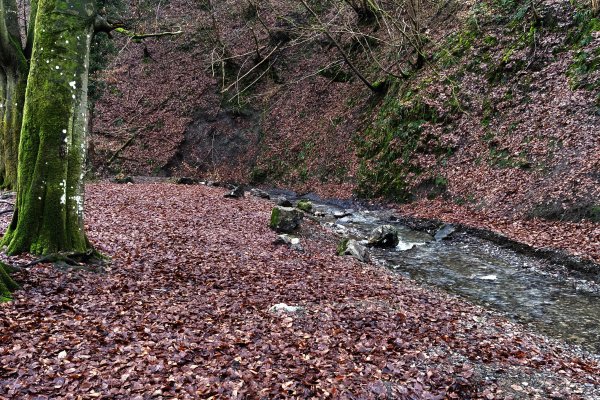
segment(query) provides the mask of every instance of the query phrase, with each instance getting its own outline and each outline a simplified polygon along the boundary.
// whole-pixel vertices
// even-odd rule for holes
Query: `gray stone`
[[[292,314],[299,313],[305,310],[303,309],[305,308],[298,306],[291,306],[284,303],[278,303],[269,308],[269,311],[273,313],[288,313]]]
[[[254,188],[250,190],[250,194],[253,196],[265,199],[270,199],[270,195],[266,192],[262,190],[257,188]]]
[[[277,205],[283,207],[293,207],[293,205],[291,201],[290,201],[286,198],[282,196],[277,198]]]
[[[435,241],[440,241],[448,238],[457,230],[454,226],[450,224],[443,225],[436,233],[434,237]]]
[[[197,183],[197,180],[193,178],[189,177],[181,177],[176,180],[177,185],[178,184],[187,185],[192,185]]]
[[[391,225],[381,225],[373,230],[370,234],[368,240],[368,244],[369,246],[390,248],[398,246],[399,240],[398,233],[395,227]]]
[[[234,188],[229,192],[224,195],[225,198],[240,198],[244,197],[244,190],[242,186],[238,186]]]
[[[282,207],[278,206],[273,208],[271,215],[270,224],[269,223],[270,228],[280,233],[290,233],[298,228],[303,218],[303,213],[295,208],[287,207]]]
[[[303,252],[304,250],[301,244],[300,243],[300,239],[298,238],[292,237],[286,234],[282,234],[277,236],[277,238],[274,243],[277,244],[282,244],[286,245],[291,249],[296,251]]]
[[[362,262],[368,262],[370,257],[369,258],[369,253],[367,248],[354,239],[350,239],[347,243],[346,248],[344,252],[345,255],[349,255],[353,257]]]
[[[340,219],[349,216],[353,213],[353,210],[338,210],[334,212],[333,215],[335,218]]]

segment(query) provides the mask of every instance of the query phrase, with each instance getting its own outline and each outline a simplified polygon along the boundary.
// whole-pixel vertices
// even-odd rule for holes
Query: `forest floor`
[[[119,185],[99,183],[87,187],[87,227],[90,240],[113,261],[104,273],[62,271],[43,263],[15,276],[23,285],[12,303],[0,304],[0,399],[47,399],[245,398],[436,399],[450,398],[463,399],[600,399],[600,360],[567,344],[536,335],[494,313],[433,289],[426,288],[384,269],[335,255],[335,241],[317,225],[305,220],[301,235],[303,253],[273,243],[277,235],[267,228],[272,203],[255,198],[223,199],[224,189],[166,184]],[[299,312],[269,311],[277,303],[303,307]],[[5,226],[10,218],[7,214],[2,220]]]

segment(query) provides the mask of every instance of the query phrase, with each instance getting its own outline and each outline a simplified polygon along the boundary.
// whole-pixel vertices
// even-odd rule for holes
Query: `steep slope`
[[[419,14],[418,37],[423,47],[398,46],[387,35],[380,18],[362,18],[342,1],[308,2],[358,69],[372,82],[388,89],[385,95],[372,93],[351,71],[334,42],[323,33],[323,26],[298,2],[197,2],[174,0],[147,8],[153,17],[145,20],[146,30],[180,27],[186,32],[178,38],[119,44],[120,51],[97,78],[108,85],[96,104],[92,153],[93,165],[102,173],[184,175],[269,184],[341,196],[357,193],[369,197],[385,197],[397,201],[437,197],[469,208],[516,217],[538,217],[576,220],[600,218],[600,143],[598,105],[599,23],[585,2],[491,0],[480,2],[429,2]],[[377,67],[394,54],[397,79]],[[410,21],[412,13],[400,10],[390,21]],[[414,57],[420,52],[424,57],[422,65]]]

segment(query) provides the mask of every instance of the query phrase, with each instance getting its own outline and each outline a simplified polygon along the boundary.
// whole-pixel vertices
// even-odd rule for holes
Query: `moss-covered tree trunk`
[[[29,252],[35,254],[48,254],[62,251],[83,252],[90,247],[84,231],[83,216],[84,190],[83,183],[86,147],[87,125],[87,97],[89,54],[97,3],[93,0],[38,0],[29,75],[27,86],[19,150],[18,180],[16,209],[11,223],[2,241],[9,253]]]
[[[12,279],[9,275],[10,269],[6,264],[0,262],[0,303],[5,301],[10,300],[12,291],[17,290],[18,286]]]
[[[22,46],[17,14],[17,6],[15,0],[0,0],[0,186],[4,188],[16,188],[17,178],[18,147],[25,96],[25,90],[28,71],[28,63],[26,53],[29,48]],[[34,1],[32,8],[35,14],[36,5]]]
[[[4,81],[4,93],[0,126],[2,142],[0,145],[2,149],[0,168],[0,173],[2,177],[1,187],[11,189],[16,188],[17,182],[18,149],[25,95],[26,78],[27,76],[25,68],[19,69],[8,70],[0,79]]]

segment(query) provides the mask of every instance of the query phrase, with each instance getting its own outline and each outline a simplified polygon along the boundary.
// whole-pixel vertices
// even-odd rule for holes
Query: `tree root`
[[[95,272],[101,272],[105,265],[109,264],[109,259],[95,250],[91,249],[85,252],[62,252],[49,254],[23,265],[14,266],[18,269],[26,269],[42,263],[51,263],[56,267],[60,269],[68,269],[85,270]]]

